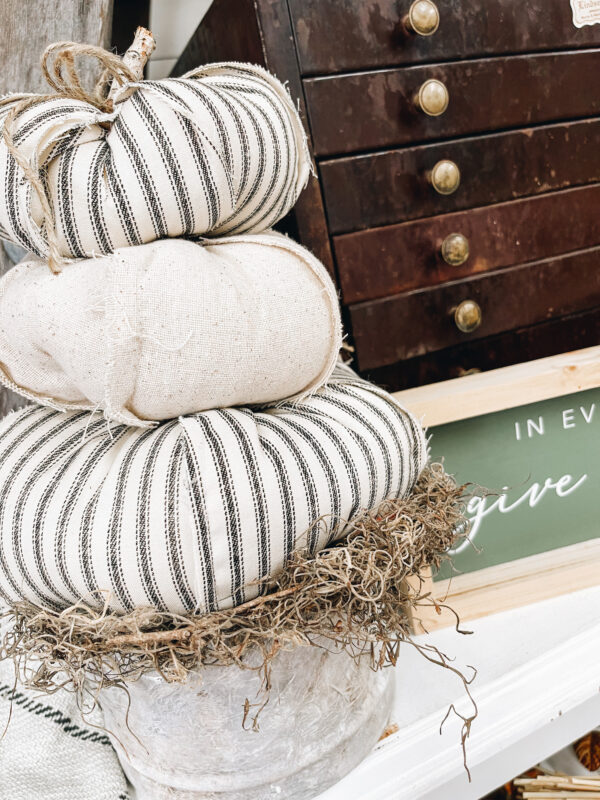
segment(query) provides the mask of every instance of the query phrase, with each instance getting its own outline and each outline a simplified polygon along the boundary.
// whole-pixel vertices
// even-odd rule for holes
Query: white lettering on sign
[[[577,409],[570,408],[566,409],[561,412],[561,427],[565,430],[577,427],[578,424],[590,424],[594,418],[596,407],[596,403],[592,403],[588,408],[581,406]],[[546,431],[546,423],[544,418],[541,414],[537,419],[527,419],[523,424],[516,420],[514,424],[515,435],[516,441],[522,441],[523,437],[530,439],[537,435],[544,435]]]
[[[580,410],[585,422],[589,424],[592,420],[596,406],[594,402],[590,408],[589,413],[589,415],[583,407],[580,407]]]
[[[600,0],[570,0],[572,11],[573,23],[576,27],[580,28],[586,25],[591,25],[600,23]]]
[[[455,547],[447,552],[452,556],[459,554],[477,539],[485,519],[494,514],[509,514],[519,508],[525,507],[533,510],[549,497],[564,499],[578,491],[588,478],[588,473],[582,474],[577,478],[567,473],[555,479],[551,476],[533,483],[517,496],[515,487],[502,486],[502,494],[474,496],[467,502],[466,516],[470,523],[469,534]],[[537,439],[556,430],[568,431],[588,425],[600,423],[600,418],[596,413],[596,401],[587,406],[559,409],[531,418],[514,419],[508,424],[513,428],[516,441],[521,443],[520,447],[527,448],[528,440]]]
[[[544,433],[544,421],[542,416],[539,417],[537,422],[528,418],[527,423],[527,432],[528,438],[532,438],[534,433],[541,435],[545,434]]]
[[[503,494],[495,498],[474,496],[467,504],[466,515],[471,524],[468,536],[455,548],[447,551],[453,556],[461,552],[474,542],[480,530],[483,519],[493,513],[508,514],[524,504],[528,504],[532,510],[548,495],[553,493],[559,498],[565,498],[577,491],[587,479],[589,475],[585,474],[576,480],[569,474],[564,474],[557,481],[548,476],[542,484],[535,482],[519,497],[513,502],[508,502],[508,487],[503,487]]]

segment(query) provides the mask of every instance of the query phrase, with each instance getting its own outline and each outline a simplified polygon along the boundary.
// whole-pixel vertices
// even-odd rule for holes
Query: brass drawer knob
[[[422,36],[429,36],[435,33],[439,26],[440,17],[436,4],[430,0],[415,0],[411,5],[407,16],[405,20],[405,25],[410,31]]]
[[[447,109],[449,102],[449,93],[445,85],[440,81],[436,79],[428,79],[421,86],[415,98],[415,103],[417,107],[429,116],[437,116],[443,114]]]
[[[459,167],[453,161],[444,159],[436,163],[431,172],[430,177],[430,181],[434,189],[441,195],[449,195],[455,192],[460,184],[461,175]]]
[[[441,248],[441,254],[444,261],[451,266],[459,266],[465,263],[469,257],[469,244],[468,240],[463,234],[457,233],[451,233],[443,240]]]
[[[480,306],[474,300],[465,300],[460,303],[455,310],[454,315],[455,323],[458,329],[464,333],[469,333],[474,331],[480,326],[482,319],[482,314]]]

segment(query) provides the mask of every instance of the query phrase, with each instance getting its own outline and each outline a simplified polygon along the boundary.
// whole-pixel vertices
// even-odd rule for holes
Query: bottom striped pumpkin
[[[420,424],[384,391],[358,378],[349,368],[339,364],[328,384],[307,400],[259,409],[239,408],[213,410],[171,420],[149,430],[107,423],[101,415],[31,406],[7,416],[0,425],[0,595],[8,602],[25,599],[47,608],[60,609],[82,600],[93,606],[123,611],[147,605],[175,613],[223,609],[243,603],[258,594],[254,580],[279,572],[293,548],[306,545],[314,552],[344,534],[345,522],[389,497],[404,496],[410,491],[426,461],[426,440]]]

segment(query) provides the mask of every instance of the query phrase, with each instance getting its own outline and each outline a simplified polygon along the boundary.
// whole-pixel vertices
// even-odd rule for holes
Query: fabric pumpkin
[[[47,608],[61,609],[81,600],[101,609],[107,603],[116,612],[148,605],[172,612],[219,610],[241,604],[259,593],[254,580],[277,573],[295,547],[306,546],[314,552],[343,535],[346,524],[364,509],[376,507],[382,500],[409,494],[427,458],[423,428],[387,392],[357,377],[348,367],[338,365],[329,383],[308,399],[255,411],[246,408],[213,410],[168,421],[151,430],[109,424],[99,416],[32,406],[11,414],[0,424],[0,594],[8,603],[24,598]]]
[[[248,64],[222,63],[199,68],[180,78],[129,84],[136,90],[109,115],[84,102],[60,97],[40,102],[19,114],[14,131],[14,143],[42,178],[53,209],[61,256],[89,257],[163,238],[266,230],[292,208],[311,170],[305,135],[298,113],[285,87],[265,70]],[[0,138],[0,234],[44,258],[49,254],[40,201]],[[0,128],[13,106],[9,104],[1,109]],[[28,95],[14,95],[16,103]]]
[[[341,343],[341,324],[335,287],[325,268],[305,249],[284,236],[273,232],[206,241],[204,245],[184,240],[163,240],[133,248],[124,248],[109,256],[69,263],[55,276],[41,260],[23,262],[8,272],[0,282],[0,379],[10,388],[42,404],[58,408],[104,409],[106,418],[127,424],[149,426],[151,420],[167,419],[212,408],[262,403],[305,395],[325,383],[334,367]]]

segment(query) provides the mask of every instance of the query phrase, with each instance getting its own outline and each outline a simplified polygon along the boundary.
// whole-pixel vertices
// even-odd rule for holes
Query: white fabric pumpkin
[[[48,608],[65,608],[82,599],[100,609],[106,600],[117,612],[147,605],[174,612],[218,610],[240,604],[259,593],[253,581],[277,573],[295,547],[308,546],[314,552],[344,534],[345,522],[385,499],[407,495],[426,462],[426,440],[420,424],[384,391],[358,378],[350,369],[339,364],[330,382],[307,400],[253,411],[246,408],[213,410],[162,423],[155,430],[111,425],[100,417],[83,412],[60,412],[34,405],[7,416],[0,425],[0,594],[8,603],[24,598]]]
[[[52,207],[62,257],[87,257],[167,237],[267,230],[292,208],[309,175],[310,164],[305,135],[297,110],[283,85],[262,68],[246,64],[226,63],[203,66],[180,78],[129,84],[136,90],[109,115],[87,103],[59,97],[36,104],[17,116],[14,143],[43,179]],[[40,202],[0,137],[0,236],[13,240],[39,256],[49,255]],[[9,103],[0,110],[0,129],[13,106]],[[16,103],[28,95],[14,95]]]
[[[325,268],[307,250],[281,234],[271,232],[206,241],[202,244],[183,240],[165,240],[121,250],[110,256],[69,263],[55,276],[43,260],[21,262],[0,280],[0,381],[13,390],[40,403],[62,409],[102,409],[108,419],[128,424],[148,426],[154,421],[213,408],[262,403],[307,395],[325,382],[333,370],[341,343],[341,323],[335,287]]]

